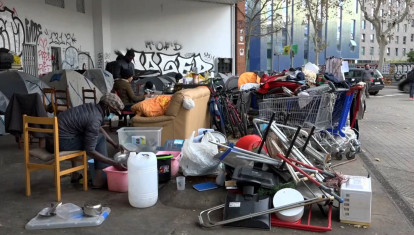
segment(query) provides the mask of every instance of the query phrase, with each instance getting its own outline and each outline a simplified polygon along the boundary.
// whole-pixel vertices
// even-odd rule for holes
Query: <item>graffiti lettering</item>
[[[77,39],[76,39],[74,34],[69,33],[65,33],[59,32],[61,33],[55,32],[48,32],[46,29],[45,34],[48,35],[49,35],[50,44],[59,45],[66,45],[70,47],[74,45],[76,43]]]
[[[208,60],[213,60],[214,62],[215,57],[211,54],[207,52],[204,53],[204,58]]]
[[[42,33],[42,27],[41,25],[36,23],[31,20],[29,21],[26,17],[25,21],[26,37],[25,36],[26,42],[27,43],[37,43],[37,41]]]
[[[106,63],[110,58],[110,53],[106,53],[104,54],[101,52],[99,52],[97,56],[97,67],[100,68],[104,68],[104,63]]]
[[[149,50],[153,50],[153,48],[158,51],[167,50],[171,47],[172,50],[177,51],[181,50],[182,49],[182,45],[177,42],[164,42],[158,41],[160,42],[149,41],[145,41],[145,47],[149,49]]]
[[[80,52],[75,48],[71,46],[65,49],[64,58],[62,65],[62,69],[82,69],[84,64],[85,64],[86,68],[92,68],[94,67],[93,62],[88,52]]]
[[[51,56],[50,50],[48,46],[48,42],[47,38],[39,38],[38,45],[39,48],[38,53],[38,74],[45,74],[52,71]]]
[[[135,59],[134,64],[136,70],[158,70],[161,74],[165,74],[171,72],[175,72],[183,74],[186,73],[183,71],[190,71],[192,67],[196,67],[200,73],[213,69],[213,64],[205,61],[201,58],[200,54],[194,54],[190,57],[182,57],[179,53],[170,55],[156,52],[135,52]]]
[[[25,42],[25,37],[24,26],[22,22],[14,11],[4,6],[3,2],[0,11],[0,47],[10,49],[8,50],[15,52],[19,57],[22,53],[23,45]]]

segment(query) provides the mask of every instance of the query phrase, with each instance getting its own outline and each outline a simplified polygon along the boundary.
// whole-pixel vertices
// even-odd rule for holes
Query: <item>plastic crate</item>
[[[123,127],[117,131],[118,135],[119,144],[123,145],[127,150],[135,152],[156,152],[158,147],[161,145],[161,139],[162,127]]]

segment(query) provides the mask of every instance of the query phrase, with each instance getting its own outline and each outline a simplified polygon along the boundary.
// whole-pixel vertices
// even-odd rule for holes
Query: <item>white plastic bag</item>
[[[216,173],[219,165],[219,160],[213,158],[218,152],[217,145],[208,142],[205,137],[200,143],[193,143],[195,132],[193,132],[190,138],[185,141],[182,150],[182,156],[180,162],[180,167],[185,177],[186,176],[194,176],[207,175]],[[210,134],[209,132],[205,134]]]

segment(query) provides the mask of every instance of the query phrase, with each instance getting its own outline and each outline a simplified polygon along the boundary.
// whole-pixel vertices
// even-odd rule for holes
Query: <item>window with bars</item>
[[[362,19],[361,24],[362,29],[366,29],[366,22],[367,21],[363,20]],[[414,20],[412,21],[414,22]],[[412,24],[414,25],[414,23]]]
[[[398,48],[395,48],[395,56],[398,56]]]
[[[85,4],[84,0],[76,0],[76,4],[77,12],[84,13],[85,13]]]
[[[370,47],[370,55],[374,55],[374,47]]]
[[[64,0],[45,0],[45,3],[49,5],[55,6],[56,7],[65,8],[65,5]]]
[[[365,47],[361,47],[361,55],[365,55]]]

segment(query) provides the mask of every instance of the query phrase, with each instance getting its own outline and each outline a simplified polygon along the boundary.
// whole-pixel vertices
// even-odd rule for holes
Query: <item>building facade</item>
[[[279,12],[285,25],[283,29],[271,36],[251,39],[250,48],[250,56],[249,60],[250,66],[250,71],[280,71],[292,67],[298,67],[310,62],[315,63],[315,55],[313,43],[311,37],[313,33],[313,28],[303,12],[299,11],[294,5],[293,9],[290,4],[295,4],[295,1],[285,2],[283,9]],[[326,49],[319,53],[319,64],[324,64],[326,58],[333,57],[339,57],[353,62],[359,58],[360,19],[360,12],[358,0],[353,0],[348,4],[336,9],[330,9],[328,14],[329,18],[323,20],[323,28],[320,35],[327,44]],[[283,47],[287,45],[297,45],[298,49],[298,53],[291,59],[289,55],[282,55]]]

